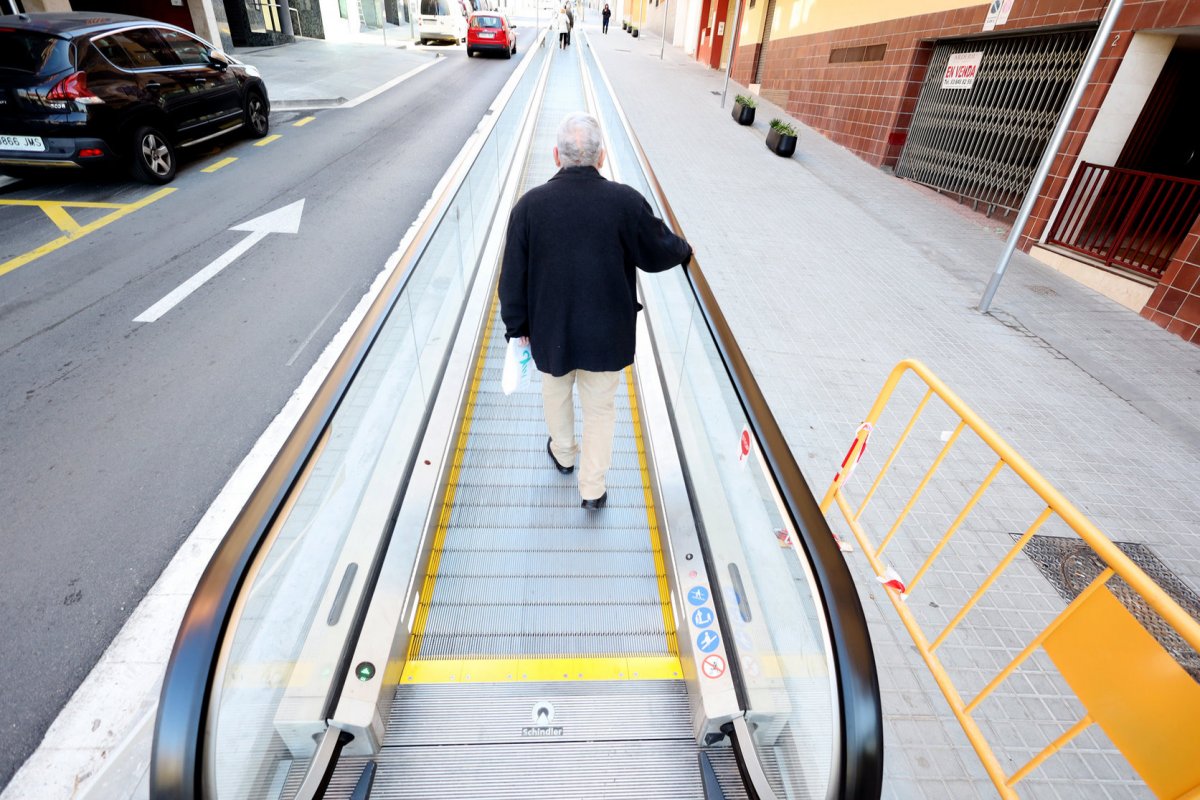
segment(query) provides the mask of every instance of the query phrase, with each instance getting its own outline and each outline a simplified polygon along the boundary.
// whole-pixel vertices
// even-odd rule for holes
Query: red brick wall
[[[981,33],[988,6],[986,2],[972,7],[769,42],[761,79],[763,94],[785,92],[788,113],[853,151],[872,165],[893,166],[901,151],[935,39]],[[1193,0],[1127,0],[1063,145],[1034,209],[1020,246],[1025,250],[1040,238],[1129,43],[1132,31],[1200,25],[1200,3]],[[996,32],[1100,20],[1107,0],[1016,0],[1008,22]],[[882,62],[829,64],[831,49],[882,43],[888,46]],[[756,42],[739,42],[732,76],[742,84],[749,83]]]
[[[1200,218],[1198,218],[1187,237],[1179,248],[1141,315],[1190,342],[1200,344]]]

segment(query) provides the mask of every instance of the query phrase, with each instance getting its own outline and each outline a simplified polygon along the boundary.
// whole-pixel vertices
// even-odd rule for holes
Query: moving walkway
[[[574,476],[563,476],[549,463],[538,381],[506,397],[499,388],[505,342],[494,297],[507,212],[520,193],[553,175],[551,152],[558,123],[569,112],[587,108],[605,128],[608,176],[634,186],[678,230],[668,204],[583,34],[570,49],[533,47],[446,176],[422,221],[404,238],[395,268],[324,383],[213,558],[184,619],[166,675],[156,727],[151,782],[155,798],[461,797],[632,798],[876,798],[881,790],[882,740],[878,682],[862,608],[840,552],[708,289],[699,265],[638,278],[645,309],[639,322],[638,356],[620,393],[608,505],[598,513],[580,510]]]

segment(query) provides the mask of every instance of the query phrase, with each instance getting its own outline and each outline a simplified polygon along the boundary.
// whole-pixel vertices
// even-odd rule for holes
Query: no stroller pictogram
[[[705,676],[711,679],[715,679],[720,677],[724,674],[726,667],[724,659],[719,655],[714,655],[705,656],[702,662],[702,669]]]

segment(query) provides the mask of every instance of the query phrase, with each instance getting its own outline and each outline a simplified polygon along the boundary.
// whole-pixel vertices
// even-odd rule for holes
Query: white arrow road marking
[[[138,316],[132,321],[142,323],[156,321],[261,240],[271,233],[281,233],[296,234],[299,229],[304,203],[302,199],[289,205],[230,228],[235,231],[250,231],[249,235]]]

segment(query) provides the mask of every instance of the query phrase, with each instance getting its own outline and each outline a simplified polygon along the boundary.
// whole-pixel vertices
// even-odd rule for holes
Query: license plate
[[[491,32],[481,32],[478,34],[479,38],[494,38],[495,34]]]
[[[39,152],[44,152],[46,149],[42,138],[34,136],[24,136],[6,135],[0,134],[0,150],[32,151]]]

